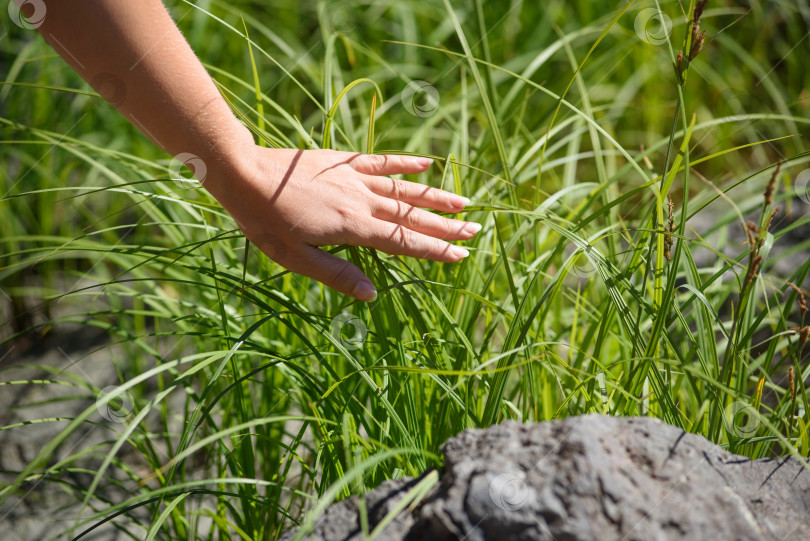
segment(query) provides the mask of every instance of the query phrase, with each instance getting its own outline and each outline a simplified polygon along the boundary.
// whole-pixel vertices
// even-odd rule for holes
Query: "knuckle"
[[[440,191],[435,188],[426,185],[422,185],[420,191],[420,195],[427,200],[431,200],[435,199],[437,195]]]
[[[352,225],[358,222],[360,217],[360,211],[352,206],[341,206],[336,210],[344,224]]]
[[[398,242],[400,246],[404,251],[408,252],[412,252],[416,247],[416,237],[415,233],[411,230],[400,225],[397,229],[398,238]]]
[[[438,204],[447,203],[449,195],[445,191],[432,187],[428,187],[424,193],[425,197],[430,203],[434,204]]]
[[[413,207],[410,207],[405,209],[403,214],[405,218],[406,223],[409,228],[417,230],[422,226],[424,220],[419,210]]]
[[[391,191],[394,199],[400,200],[404,199],[406,194],[406,187],[403,181],[399,179],[391,179],[392,184]]]
[[[441,218],[439,224],[441,230],[441,234],[445,237],[449,236],[456,231],[461,229],[460,224],[457,224],[455,220],[451,220],[446,218]]]
[[[366,245],[368,241],[368,236],[365,232],[365,228],[361,226],[362,222],[356,218],[348,218],[342,225],[339,230],[335,232],[329,240],[329,244],[346,244],[356,246]]]
[[[369,223],[369,219],[373,214],[369,207],[358,204],[353,204],[340,207],[337,211],[339,223],[338,227],[340,231],[350,239],[354,239],[360,234],[368,228],[364,227]]]
[[[387,159],[386,156],[369,154],[370,155],[366,155],[366,161],[369,166],[375,169],[380,169],[384,168],[387,163]]]
[[[437,244],[435,239],[425,242],[423,236],[416,232],[405,227],[399,227],[399,242],[403,254],[422,259],[429,258],[436,250]]]
[[[367,199],[369,195],[369,192],[361,182],[351,178],[348,182],[344,182],[340,188],[341,192],[346,198],[346,202],[358,203]]]

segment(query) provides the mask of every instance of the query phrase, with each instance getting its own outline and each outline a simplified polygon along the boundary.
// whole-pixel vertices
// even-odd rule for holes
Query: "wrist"
[[[212,168],[230,171],[237,169],[254,153],[255,141],[253,135],[247,127],[242,124],[234,117],[233,122],[226,128],[218,126],[216,136],[210,138],[211,143],[204,152],[205,156],[203,158],[210,162]]]
[[[200,153],[199,157],[206,169],[201,176],[195,171],[197,178],[210,193],[218,200],[228,191],[228,183],[245,175],[254,154],[255,143],[252,133],[234,117],[233,122],[226,127],[222,126],[217,131],[216,137],[210,137],[208,143],[203,145],[205,149]]]

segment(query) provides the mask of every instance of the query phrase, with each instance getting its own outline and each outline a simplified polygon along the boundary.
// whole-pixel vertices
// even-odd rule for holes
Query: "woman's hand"
[[[432,160],[408,156],[384,156],[322,150],[295,150],[262,148],[254,145],[238,159],[234,160],[228,173],[207,175],[204,185],[233,217],[247,237],[269,257],[290,271],[313,278],[341,292],[363,301],[373,301],[377,294],[373,284],[359,268],[318,248],[322,246],[344,244],[372,247],[390,254],[411,256],[445,262],[458,262],[469,254],[467,250],[446,241],[469,240],[482,228],[479,224],[441,217],[418,207],[422,207],[444,212],[459,212],[468,203],[467,199],[445,191],[406,181],[389,178],[384,175],[421,173],[429,168]]]
[[[171,19],[161,0],[125,2],[118,0],[84,0],[80,2],[46,1],[47,12],[38,29],[64,59],[148,137],[172,156],[195,155],[207,166],[204,185],[235,219],[249,239],[274,260],[291,271],[314,278],[339,291],[365,301],[376,299],[375,287],[357,267],[317,248],[326,245],[348,244],[369,246],[391,253],[455,263],[467,255],[467,251],[445,241],[470,239],[481,228],[476,224],[443,218],[414,207],[424,207],[446,212],[460,212],[467,200],[443,191],[385,177],[392,174],[420,173],[429,167],[428,161],[402,156],[375,156],[319,150],[276,150],[255,146],[252,135],[235,117],[222,95]]]

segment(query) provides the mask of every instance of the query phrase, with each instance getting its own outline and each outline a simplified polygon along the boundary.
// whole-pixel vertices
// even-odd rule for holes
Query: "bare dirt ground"
[[[74,376],[101,388],[118,383],[114,364],[109,359],[114,352],[104,331],[81,325],[72,325],[52,333],[36,342],[20,341],[3,351],[6,355],[0,366],[0,382],[48,380],[67,382]],[[0,524],[4,525],[2,538],[8,541],[49,540],[71,526],[78,516],[79,508],[73,486],[87,486],[92,479],[91,475],[77,471],[68,475],[30,479],[0,509]],[[0,386],[0,426],[5,427],[39,419],[73,418],[96,403],[92,390],[61,384],[45,384],[32,382]],[[69,421],[54,420],[29,424],[0,431],[0,486],[12,482],[17,476],[59,432],[67,426]],[[79,450],[88,449],[111,439],[115,418],[98,412],[90,418],[94,424],[86,423],[59,446],[49,462],[52,466]],[[99,528],[89,539],[125,539],[122,533],[112,528]],[[103,459],[91,453],[77,463],[91,470]]]

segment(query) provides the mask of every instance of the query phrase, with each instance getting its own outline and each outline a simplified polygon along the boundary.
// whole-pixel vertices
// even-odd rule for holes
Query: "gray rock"
[[[444,444],[445,466],[439,482],[414,512],[402,512],[377,539],[494,540],[507,539],[573,541],[596,540],[725,540],[810,539],[810,473],[798,458],[788,457],[753,461],[727,452],[703,438],[650,418],[624,418],[592,415],[533,425],[509,422],[483,430],[467,430]],[[331,506],[305,538],[331,541],[361,538],[356,497]],[[417,481],[400,480],[386,483],[366,496],[371,530]]]

